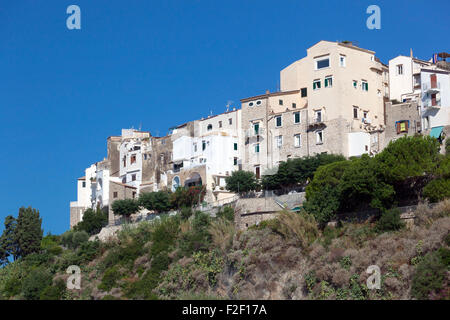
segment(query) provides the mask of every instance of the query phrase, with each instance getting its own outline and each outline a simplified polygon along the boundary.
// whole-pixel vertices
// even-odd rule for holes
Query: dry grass
[[[302,248],[306,248],[318,237],[319,233],[315,219],[311,216],[307,214],[300,214],[288,211],[282,211],[276,216],[279,222],[278,231],[287,239],[295,239]]]
[[[225,253],[231,246],[235,232],[234,222],[222,218],[212,222],[208,230],[212,237],[212,240],[215,246]]]

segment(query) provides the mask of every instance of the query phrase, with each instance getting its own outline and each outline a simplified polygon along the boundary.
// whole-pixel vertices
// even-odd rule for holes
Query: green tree
[[[32,253],[36,253],[40,251],[42,237],[43,235],[43,231],[41,227],[42,223],[42,219],[39,215],[39,211],[30,207],[26,208],[22,207],[19,210],[17,221],[17,225],[15,229],[15,238],[18,248],[19,256],[24,257]]]
[[[231,175],[226,178],[226,186],[227,190],[237,193],[241,194],[247,192],[255,190],[259,187],[255,176],[253,172],[240,170],[238,171],[233,171]]]
[[[41,294],[46,288],[52,284],[52,278],[48,271],[38,268],[31,271],[28,276],[24,280],[22,286],[22,294],[25,299],[30,300],[39,300]]]
[[[125,199],[123,200],[117,200],[112,203],[112,209],[114,213],[122,216],[128,218],[133,214],[139,211],[139,202],[134,199]]]
[[[74,225],[74,230],[79,231],[86,231],[90,235],[98,234],[104,226],[106,226],[108,222],[108,212],[98,208],[95,210],[89,208],[84,212],[82,221],[80,221],[75,227]]]
[[[153,192],[141,193],[138,201],[140,205],[148,210],[153,210],[159,213],[162,212],[166,212],[171,209],[171,205],[169,193],[166,191],[156,191],[158,192]]]
[[[339,185],[345,170],[351,165],[351,161],[345,160],[324,165],[318,168],[311,183],[306,188],[306,200],[304,204],[304,209],[309,213],[313,215],[318,223],[323,225],[332,219],[339,210],[341,202],[341,195]]]
[[[19,250],[16,238],[16,234],[17,220],[12,216],[10,215],[5,218],[4,226],[5,226],[2,236],[0,238],[0,265],[8,262],[8,256],[12,256],[14,261],[19,257]]]

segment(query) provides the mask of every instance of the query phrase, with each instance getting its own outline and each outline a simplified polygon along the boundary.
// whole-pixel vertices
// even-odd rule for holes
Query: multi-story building
[[[221,200],[231,196],[225,188],[225,178],[231,174],[231,172],[238,169],[241,162],[240,151],[240,144],[241,110],[234,110],[217,115],[183,124],[173,129],[171,136],[173,145],[173,168],[169,171],[170,185],[173,191],[180,186],[186,186],[205,185],[207,193],[206,199],[210,201]]]
[[[450,64],[444,61],[427,61],[414,58],[411,53],[411,57],[402,56],[398,56],[389,61],[391,99],[394,101],[408,102],[413,101],[417,102],[421,111],[421,126],[424,134],[429,134],[434,137],[439,138],[445,127],[450,125],[450,119],[449,115],[450,105]]]

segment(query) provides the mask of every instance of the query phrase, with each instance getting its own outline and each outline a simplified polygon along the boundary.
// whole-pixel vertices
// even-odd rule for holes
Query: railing
[[[440,84],[440,82],[438,82],[437,81],[436,86],[432,86],[431,83],[423,83],[422,86],[422,90],[426,92],[429,91],[433,92],[435,91],[439,91],[441,87]]]

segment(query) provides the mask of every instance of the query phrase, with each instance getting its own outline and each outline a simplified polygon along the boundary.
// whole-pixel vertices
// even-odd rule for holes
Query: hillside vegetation
[[[107,217],[101,210],[91,210],[82,224],[60,236],[48,234],[42,238],[41,221],[37,210],[21,208],[17,219],[9,215],[5,221],[5,230],[0,239],[0,257],[4,267],[0,269],[0,299],[303,299],[450,299],[450,201],[446,185],[449,180],[449,156],[438,155],[435,141],[429,138],[413,137],[399,139],[376,157],[334,161],[319,166],[307,188],[307,201],[302,212],[280,211],[276,218],[264,221],[244,231],[235,228],[233,207],[223,207],[215,218],[183,206],[179,215],[171,216],[160,214],[160,218],[133,225],[125,225],[116,237],[104,242],[88,240],[90,235],[97,233]],[[396,207],[404,198],[421,200],[415,211],[414,225],[406,227]],[[356,209],[379,208],[381,215],[372,216],[362,222],[340,219],[347,208]],[[81,268],[81,290],[66,289],[67,268],[73,264]],[[369,289],[365,283],[370,274],[365,271],[372,265],[377,265],[381,272],[381,289]],[[156,199],[152,194],[147,200],[155,207]],[[338,219],[333,227],[326,223],[331,219]],[[406,153],[412,146],[419,151]],[[433,207],[425,200],[435,201]],[[376,172],[375,178],[370,176],[369,172]]]

